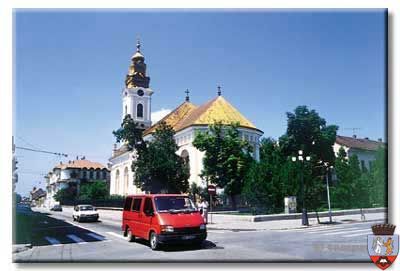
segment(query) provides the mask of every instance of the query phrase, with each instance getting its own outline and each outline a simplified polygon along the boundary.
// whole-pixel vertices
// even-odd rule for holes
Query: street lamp
[[[331,168],[332,170],[333,166],[329,166],[329,164],[328,162],[324,162],[324,164],[326,168],[326,182],[327,192],[328,208],[329,219],[329,223],[332,223],[332,219],[331,208],[330,199],[329,186],[329,182],[328,178],[330,170]]]
[[[293,156],[292,159],[293,162],[296,162],[297,159],[302,164],[301,169],[301,184],[302,204],[302,225],[309,226],[309,224],[307,212],[305,204],[305,200],[304,183],[304,172],[303,174],[304,167],[304,163],[306,161],[310,161],[312,157],[308,156],[303,157],[303,150],[299,150],[298,152],[298,156],[297,157]],[[305,157],[305,161],[304,160]]]

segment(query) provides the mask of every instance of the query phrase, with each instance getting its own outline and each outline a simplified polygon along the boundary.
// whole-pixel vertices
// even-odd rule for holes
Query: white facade
[[[66,168],[64,169],[55,167],[52,172],[45,176],[46,186],[46,191],[47,193],[45,201],[45,206],[49,208],[59,203],[54,198],[54,196],[59,190],[67,188],[72,185],[76,186],[78,195],[81,182],[90,182],[94,181],[101,180],[108,183],[110,176],[109,170],[105,169],[81,168]]]
[[[203,187],[207,184],[201,179],[200,175],[203,168],[203,164],[204,152],[200,151],[194,147],[192,143],[195,137],[196,133],[207,130],[208,126],[198,126],[194,127],[190,127],[178,132],[174,136],[176,142],[179,148],[177,154],[182,157],[188,157],[190,170],[189,184],[194,183]],[[132,162],[134,161],[135,157],[134,152],[126,152],[109,160],[112,164],[111,171],[110,194],[124,195],[133,194],[145,193],[135,186],[133,182],[134,174],[131,169]],[[252,145],[254,149],[253,157],[258,161],[259,157],[260,137],[262,136],[262,132],[251,129],[248,129],[239,127],[238,129],[243,139],[248,140]],[[152,136],[151,134],[144,137],[144,140],[152,140]],[[128,175],[123,174],[128,169]]]
[[[334,151],[336,155],[337,156],[341,147],[346,151],[347,157],[351,157],[352,155],[356,155],[360,163],[360,169],[364,168],[368,170],[368,171],[371,170],[372,162],[376,160],[376,151],[365,150],[347,147],[348,146],[337,144],[339,143],[335,143],[333,147]]]
[[[122,121],[128,113],[135,122],[139,123],[140,127],[144,129],[151,126],[151,96],[154,92],[150,88],[136,87],[131,88],[125,88],[122,92]]]

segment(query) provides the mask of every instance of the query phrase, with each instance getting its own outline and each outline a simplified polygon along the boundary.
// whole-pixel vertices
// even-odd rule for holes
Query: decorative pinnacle
[[[218,91],[217,93],[219,97],[220,95],[221,97],[221,87],[219,84],[217,87]]]
[[[140,52],[141,45],[140,40],[138,37],[136,47],[137,48],[137,52]]]
[[[189,94],[190,93],[188,89],[186,89],[185,94],[186,92],[186,97],[185,99],[188,103],[190,101]]]

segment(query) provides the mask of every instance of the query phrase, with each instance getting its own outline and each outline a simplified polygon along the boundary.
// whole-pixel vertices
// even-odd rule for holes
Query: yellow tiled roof
[[[253,129],[257,129],[250,121],[243,116],[240,112],[221,96],[218,97],[208,102],[192,111],[187,117],[177,124],[179,125],[173,128],[177,131],[193,125],[208,125],[212,124],[216,122],[220,122],[224,124],[239,123],[239,126]]]
[[[163,118],[159,121],[144,131],[143,135],[145,135],[150,134],[156,130],[160,123],[164,121],[168,125],[169,125],[174,128],[174,131],[178,123],[184,119],[195,109],[196,109],[196,105],[193,104],[187,101],[183,103],[174,110],[168,114]]]
[[[191,126],[202,125],[209,125],[219,121],[224,124],[239,123],[239,126],[259,130],[232,105],[221,96],[218,96],[212,100],[198,107],[191,103],[186,101],[158,122],[146,130],[145,129],[144,135],[148,135],[155,131],[161,121],[165,121],[168,125],[172,126],[175,131],[181,130]]]

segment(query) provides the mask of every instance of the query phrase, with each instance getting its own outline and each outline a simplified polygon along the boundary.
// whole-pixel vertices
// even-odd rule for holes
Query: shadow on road
[[[167,252],[192,251],[200,250],[213,249],[224,249],[223,247],[219,246],[215,243],[208,240],[205,240],[201,245],[185,244],[173,244],[163,245],[160,247],[160,251]],[[135,238],[135,243],[140,244],[146,246],[150,249],[148,240],[142,239],[137,238],[136,240]]]
[[[38,246],[55,245],[75,243],[93,242],[104,241],[105,237],[89,230],[78,227],[69,223],[64,220],[52,218],[49,213],[34,212],[28,213],[20,213],[16,212],[14,227],[14,235],[13,244],[24,244],[29,243],[33,246]]]

